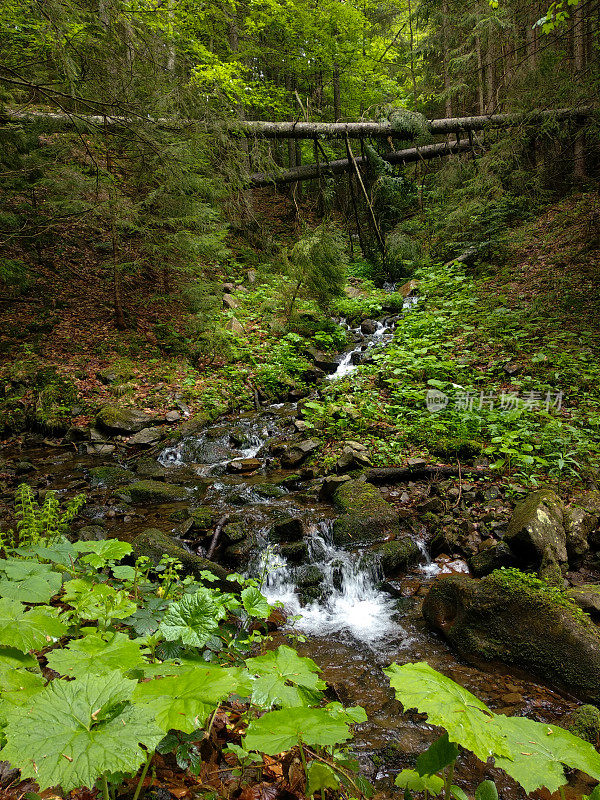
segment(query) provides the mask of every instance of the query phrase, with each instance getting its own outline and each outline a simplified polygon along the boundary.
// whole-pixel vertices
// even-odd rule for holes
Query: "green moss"
[[[132,484],[126,488],[126,492],[134,503],[167,503],[180,502],[186,500],[188,496],[187,490],[183,487],[150,480],[145,480]]]

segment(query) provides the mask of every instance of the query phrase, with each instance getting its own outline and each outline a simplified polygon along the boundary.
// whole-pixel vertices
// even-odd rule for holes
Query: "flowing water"
[[[423,538],[415,538],[422,552],[422,563],[399,581],[382,585],[377,566],[362,553],[344,550],[332,544],[331,527],[335,513],[330,503],[321,502],[309,476],[298,477],[277,467],[270,446],[295,434],[296,406],[283,402],[254,412],[241,414],[216,423],[159,453],[158,464],[167,480],[182,483],[202,497],[201,503],[240,519],[260,544],[247,570],[263,579],[263,590],[270,601],[282,603],[291,620],[287,627],[274,634],[274,645],[293,637],[298,650],[318,662],[334,696],[346,705],[363,705],[370,719],[357,730],[355,746],[364,771],[386,794],[398,769],[414,765],[414,757],[430,743],[436,732],[419,718],[402,714],[381,669],[391,663],[425,660],[471,690],[496,709],[527,714],[538,720],[555,721],[574,705],[570,699],[500,666],[485,666],[480,669],[460,662],[441,639],[426,628],[419,610],[427,585],[441,571],[460,571],[466,567],[460,562],[432,563]],[[172,521],[174,513],[187,508],[186,502],[164,507],[131,507],[107,490],[96,489],[86,512],[91,522],[101,522],[112,536],[126,537],[155,526],[171,534],[179,531]],[[76,450],[54,450],[40,443],[15,449],[11,457],[36,463],[38,487],[49,486],[67,494],[83,487],[81,478],[91,467],[116,462],[77,454]],[[317,596],[307,597],[302,582],[305,567],[288,563],[276,543],[269,542],[268,531],[282,515],[299,517],[303,522],[310,564],[321,572]],[[328,380],[338,380],[350,374],[368,349],[392,341],[393,319],[378,322],[375,332],[363,338],[358,329],[350,329],[356,345],[339,357],[339,366]],[[237,461],[257,457],[260,466],[250,474],[235,472]],[[462,765],[475,783],[482,778],[476,760],[465,758]],[[504,797],[519,798],[507,783]]]

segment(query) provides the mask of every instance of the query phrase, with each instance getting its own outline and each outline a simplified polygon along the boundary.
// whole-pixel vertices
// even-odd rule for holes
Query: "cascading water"
[[[263,592],[270,603],[280,601],[288,614],[301,617],[297,626],[302,632],[317,636],[324,636],[332,634],[347,634],[364,643],[373,643],[391,634],[402,633],[400,626],[394,620],[394,602],[390,595],[375,588],[379,581],[377,565],[358,554],[339,549],[332,543],[331,522],[324,522],[311,526],[308,539],[309,563],[321,572],[322,580],[320,584],[321,599],[302,604],[298,581],[302,568],[291,567],[273,546],[266,546],[254,571],[263,577]]]

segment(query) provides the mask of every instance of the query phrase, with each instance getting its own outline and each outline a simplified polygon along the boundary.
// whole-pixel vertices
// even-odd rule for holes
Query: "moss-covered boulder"
[[[391,540],[375,546],[370,552],[370,556],[376,558],[386,579],[394,578],[405,572],[418,563],[421,557],[421,552],[415,542],[407,536],[397,539]]]
[[[423,604],[423,615],[430,626],[441,632],[464,658],[477,661],[486,660],[498,661],[525,669],[554,686],[566,689],[582,699],[594,702],[600,701],[600,632],[587,616],[561,591],[532,576],[510,569],[497,571],[479,581],[464,575],[443,576],[433,584]]]
[[[565,511],[563,503],[556,493],[547,489],[541,489],[530,494],[516,506],[503,541],[508,544],[518,561],[519,565],[533,567],[542,574],[546,571],[557,572],[556,568],[566,564],[568,557],[566,544],[565,519]]]
[[[376,487],[360,480],[349,480],[337,487],[333,497],[334,503],[343,514],[333,524],[333,537],[336,545],[349,546],[371,543],[382,542],[388,539],[401,537],[398,517],[392,506],[385,501]]]
[[[143,428],[151,426],[154,420],[151,416],[137,409],[124,407],[113,405],[105,405],[96,416],[96,425],[101,428],[113,434],[132,434],[142,430]]]
[[[191,553],[180,545],[167,534],[157,529],[151,528],[144,531],[133,540],[132,545],[134,559],[143,556],[148,557],[153,564],[157,566],[164,554],[182,562],[184,572],[200,580],[202,571],[207,570],[213,573],[219,580],[218,587],[228,591],[235,590],[236,585],[226,580],[228,573],[221,565]]]
[[[152,480],[144,480],[128,485],[124,491],[131,498],[131,502],[136,503],[164,504],[185,501],[189,495],[187,489],[183,487]]]
[[[135,477],[134,473],[126,468],[115,465],[116,466],[101,466],[90,469],[90,483],[93,488],[101,487],[114,488],[131,482]]]
[[[211,530],[218,520],[219,515],[215,508],[208,506],[200,506],[190,511],[190,517],[193,521],[193,527],[197,530],[202,532]]]
[[[600,621],[600,584],[586,584],[584,585],[572,588],[567,591],[567,595],[584,611],[594,620]]]
[[[589,742],[597,748],[600,747],[600,711],[596,706],[589,704],[585,704],[569,714],[566,719],[561,720],[561,725],[574,734],[582,739]]]
[[[472,572],[475,577],[483,577],[502,567],[515,567],[515,558],[509,547],[503,542],[499,542],[488,547],[481,549],[469,559],[469,566]]]
[[[566,508],[564,514],[566,538],[566,544],[569,561],[571,566],[578,564],[590,549],[589,538],[594,532],[597,526],[598,520],[597,516],[589,513],[584,509],[575,505]]]

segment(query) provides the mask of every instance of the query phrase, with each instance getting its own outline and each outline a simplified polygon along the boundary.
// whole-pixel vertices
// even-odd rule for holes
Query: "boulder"
[[[503,542],[499,542],[491,546],[481,549],[469,559],[469,566],[472,572],[475,577],[483,577],[502,567],[511,567],[515,566],[515,558],[509,547]]]
[[[582,699],[597,703],[600,699],[600,631],[568,598],[540,581],[512,570],[495,572],[480,580],[463,575],[443,576],[433,584],[423,604],[423,616],[431,627],[441,632],[464,658],[476,661],[495,660],[527,670],[557,688],[566,689]]]
[[[336,489],[333,498],[335,505],[343,513],[333,524],[333,538],[336,545],[352,546],[361,544],[382,542],[390,538],[399,538],[400,532],[398,517],[392,506],[385,501],[376,487],[360,480],[351,480],[343,483]]]
[[[509,545],[520,565],[534,568],[542,573],[556,575],[562,565],[566,564],[568,558],[564,523],[565,519],[564,506],[559,497],[552,490],[542,489],[529,494],[516,506],[503,540]]]
[[[404,299],[414,294],[419,285],[419,281],[414,279],[409,281],[396,290]]]
[[[567,595],[585,612],[589,614],[591,618],[597,621],[600,620],[600,585],[596,584],[585,584],[585,585],[574,587],[566,591]]]
[[[357,449],[348,444],[343,448],[341,456],[338,459],[335,466],[337,472],[341,473],[372,466],[372,463],[364,447],[359,445],[360,449]]]
[[[372,319],[366,319],[361,322],[360,329],[363,334],[371,335],[375,333],[377,329],[377,322]]]
[[[152,480],[141,480],[126,487],[125,492],[131,498],[131,502],[136,503],[166,504],[184,501],[188,498],[188,491],[183,487],[169,484]]]
[[[244,473],[256,471],[258,469],[262,466],[262,462],[258,459],[254,458],[242,459],[234,460],[228,463],[227,468],[228,472],[233,473]]]
[[[220,580],[216,585],[220,588],[227,591],[236,591],[237,585],[227,580],[228,571],[221,566],[209,560],[189,552],[175,541],[168,535],[157,529],[146,529],[132,541],[133,557],[147,556],[154,565],[158,565],[163,555],[175,558],[183,564],[184,573],[200,579],[202,571],[207,570],[213,573]]]
[[[105,405],[97,414],[95,420],[96,425],[112,434],[132,434],[152,425],[154,418],[138,409],[128,408],[112,405]]]
[[[199,531],[204,532],[212,530],[212,529],[218,520],[218,512],[210,506],[199,506],[189,513],[193,524],[193,528]]]
[[[226,322],[225,328],[230,331],[236,336],[243,336],[244,332],[244,328],[243,327],[236,317],[232,317]]]
[[[378,560],[385,579],[392,579],[407,571],[412,567],[419,563],[422,555],[416,543],[409,536],[405,536],[398,539],[391,540],[378,545],[371,550],[370,554]]]
[[[320,491],[320,498],[326,500],[331,499],[339,486],[347,481],[351,480],[351,477],[347,475],[336,475],[332,476],[327,476],[323,481]]]
[[[586,741],[590,742],[596,748],[600,747],[600,711],[595,705],[585,704],[568,714],[561,722],[561,726],[565,728],[575,735]]]
[[[297,541],[285,543],[279,545],[279,551],[288,563],[293,564],[299,564],[308,560],[308,547],[305,541]]]
[[[123,467],[114,465],[116,466],[102,466],[89,469],[90,479],[90,484],[92,488],[104,487],[109,488],[114,488],[131,482],[135,477],[133,472]]]
[[[163,430],[159,427],[148,427],[132,435],[128,440],[128,445],[135,446],[152,446],[158,443],[164,436]]]
[[[169,470],[149,455],[138,459],[135,466],[136,472],[138,476],[155,480],[164,480],[169,473]]]
[[[212,421],[210,415],[203,413],[198,413],[179,426],[178,431],[181,437],[193,436],[199,434]]]
[[[171,410],[165,414],[164,418],[166,423],[172,424],[179,421],[181,418],[181,413],[176,410]]]
[[[280,459],[282,466],[287,469],[294,468],[300,464],[312,453],[320,447],[320,443],[316,440],[309,439],[295,444],[290,445],[284,448],[281,454]]]
[[[332,373],[336,371],[339,365],[338,361],[334,357],[329,355],[324,352],[311,347],[306,350],[308,357],[312,358],[314,365],[319,369],[326,373]]]
[[[303,536],[303,524],[300,518],[288,516],[274,523],[270,530],[270,539],[277,542],[294,542],[302,540]]]
[[[597,526],[597,517],[589,513],[582,508],[577,506],[568,506],[564,512],[564,520],[566,536],[566,544],[567,552],[570,564],[573,565],[581,561],[582,559],[590,549],[589,538],[594,532]]]
[[[238,302],[230,293],[225,293],[223,296],[223,306],[227,309],[234,309],[238,307]]]
[[[88,525],[83,527],[77,532],[76,539],[79,541],[102,541],[108,538],[106,529],[99,525]]]

